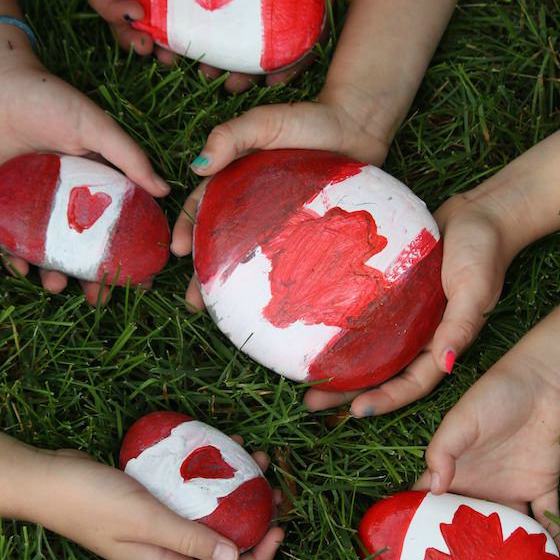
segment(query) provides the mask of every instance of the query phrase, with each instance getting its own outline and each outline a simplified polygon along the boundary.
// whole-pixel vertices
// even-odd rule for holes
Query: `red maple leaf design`
[[[500,519],[497,513],[486,516],[463,504],[457,510],[451,524],[441,524],[441,532],[451,554],[447,554],[432,548],[426,551],[425,560],[558,560],[559,556],[547,553],[545,549],[547,540],[544,534],[529,534],[524,528],[519,528],[504,541]]]
[[[288,221],[282,231],[273,239],[263,244],[263,252],[271,261],[272,269],[269,275],[272,297],[264,312],[265,317],[277,327],[286,327],[300,319],[307,324],[324,324],[348,328],[365,307],[378,295],[385,285],[385,279],[381,272],[366,265],[367,260],[387,246],[387,238],[378,234],[374,218],[366,211],[348,212],[335,206],[322,217],[307,209],[301,210]]]

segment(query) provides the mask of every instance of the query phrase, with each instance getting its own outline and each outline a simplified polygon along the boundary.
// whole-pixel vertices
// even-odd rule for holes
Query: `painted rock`
[[[125,436],[120,453],[120,465],[122,469],[148,489],[156,498],[178,514],[188,519],[202,523],[235,542],[242,551],[248,550],[260,542],[269,528],[273,512],[273,501],[272,490],[259,467],[247,452],[229,437],[209,426],[182,414],[170,412],[155,412],[143,417],[133,424]]]
[[[378,385],[397,373],[415,357],[432,336],[441,319],[445,303],[441,282],[442,245],[436,224],[422,201],[400,182],[379,169],[329,152],[305,150],[260,151],[235,162],[211,180],[199,207],[194,234],[194,258],[203,298],[217,325],[234,344],[262,364],[291,379],[299,381],[326,381],[316,387],[332,391],[356,389]]]
[[[485,501],[449,494],[438,496],[424,492],[404,492],[377,503],[368,510],[359,527],[359,536],[368,553],[373,554],[379,560],[558,560],[558,550],[551,537],[541,525],[531,518],[507,507]]]
[[[222,69],[256,74],[272,72],[294,64],[308,53],[318,41],[325,19],[325,0],[140,0],[145,12],[145,18],[132,24],[135,28],[148,32],[158,44],[177,53]]]
[[[84,158],[49,154],[31,154],[15,158],[0,166],[0,246],[10,253],[42,268],[60,271],[82,280],[101,281],[122,285],[129,281],[138,284],[149,280],[165,266],[169,255],[169,228],[165,215],[151,196],[113,168]]]

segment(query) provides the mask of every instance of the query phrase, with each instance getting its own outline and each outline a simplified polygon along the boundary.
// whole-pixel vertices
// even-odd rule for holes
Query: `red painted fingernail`
[[[446,351],[445,358],[445,371],[449,374],[451,374],[453,370],[456,359],[456,354],[454,350],[450,349]]]

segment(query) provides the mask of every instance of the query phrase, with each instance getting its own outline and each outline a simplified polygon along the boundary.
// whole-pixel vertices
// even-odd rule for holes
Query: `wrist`
[[[0,436],[0,517],[12,518],[26,520],[33,520],[33,499],[39,464],[43,462],[43,452],[2,434]]]
[[[344,137],[344,152],[357,158],[378,165],[383,163],[400,122],[400,117],[395,112],[390,104],[391,100],[373,96],[358,87],[351,84],[337,84],[328,82],[318,96],[318,102],[331,108],[337,116],[342,130],[348,130]]]

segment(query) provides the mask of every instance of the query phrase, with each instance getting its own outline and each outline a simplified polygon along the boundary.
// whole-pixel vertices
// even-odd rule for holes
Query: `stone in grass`
[[[403,369],[429,341],[441,319],[445,303],[441,282],[442,245],[437,225],[423,202],[399,181],[377,168],[333,153],[308,150],[260,151],[234,162],[210,181],[198,209],[194,234],[194,259],[204,301],[220,329],[241,349],[262,364],[291,379],[304,382],[323,381],[317,388],[332,391],[346,391],[378,385]]]
[[[8,252],[44,269],[56,270],[83,280],[98,281],[123,285],[130,281],[133,285],[148,282],[164,267],[168,259],[170,234],[166,218],[159,206],[150,195],[111,167],[84,158],[51,154],[28,154],[13,159],[0,166],[0,246]]]
[[[505,506],[452,494],[434,495],[430,493],[410,491],[397,494],[375,504],[367,511],[359,526],[359,537],[367,553],[381,560],[558,560],[558,550],[552,538],[540,524],[531,518]]]
[[[256,74],[269,73],[291,66],[305,56],[317,42],[324,26],[326,11],[325,0],[140,0],[145,12],[144,19],[132,23],[133,27],[149,33],[156,43],[179,54],[225,70]]]
[[[271,488],[258,465],[240,445],[216,429],[182,414],[171,412],[154,412],[138,420],[128,431],[123,441],[120,453],[120,467],[144,486],[157,498],[176,513],[190,520],[200,522],[233,541],[243,551],[250,549],[262,540],[270,525],[273,512],[273,496]]]

